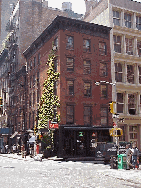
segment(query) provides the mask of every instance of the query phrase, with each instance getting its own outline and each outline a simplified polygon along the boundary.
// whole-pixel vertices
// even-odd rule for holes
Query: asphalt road
[[[109,165],[97,164],[93,164],[93,162],[69,162],[48,160],[44,160],[41,162],[32,160],[21,160],[0,156],[0,187],[3,188],[36,188],[34,187],[41,188],[83,188],[116,188],[123,187],[127,188],[132,187],[141,188],[141,170],[129,170],[131,171],[111,169]]]

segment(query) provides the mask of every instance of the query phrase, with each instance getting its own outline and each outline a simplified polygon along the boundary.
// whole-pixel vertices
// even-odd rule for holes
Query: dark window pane
[[[91,96],[91,83],[85,82],[84,83],[84,96],[89,96],[87,97]]]
[[[66,123],[70,123],[70,124],[74,123],[74,106],[67,106],[67,114]]]
[[[84,74],[90,74],[91,72],[91,65],[90,61],[84,61]]]
[[[72,58],[67,58],[67,71],[74,71],[74,59]]]

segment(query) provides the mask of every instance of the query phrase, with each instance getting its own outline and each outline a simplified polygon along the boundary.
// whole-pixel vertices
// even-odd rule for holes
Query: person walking
[[[133,168],[134,170],[137,165],[137,169],[139,169],[139,165],[137,161],[137,160],[139,157],[139,151],[135,144],[133,144],[132,149],[132,160]]]
[[[130,170],[130,166],[132,166],[131,162],[130,164],[132,153],[131,148],[130,150],[129,145],[126,145],[126,160],[127,166],[126,170]]]

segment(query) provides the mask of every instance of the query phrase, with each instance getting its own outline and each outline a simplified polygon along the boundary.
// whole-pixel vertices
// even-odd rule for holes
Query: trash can
[[[127,168],[126,159],[126,154],[121,154],[119,155],[118,156],[118,169],[126,169]]]
[[[117,169],[117,156],[115,155],[111,155],[110,158],[110,163],[111,169]]]

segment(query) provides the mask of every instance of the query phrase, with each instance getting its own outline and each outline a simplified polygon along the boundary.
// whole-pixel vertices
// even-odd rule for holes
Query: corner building
[[[28,49],[23,53],[26,59],[28,75],[28,95],[27,102],[28,100],[27,109],[27,128],[33,128],[37,112],[37,107],[42,93],[44,80],[47,78],[47,67],[46,62],[47,62],[49,53],[52,48],[52,42],[54,42],[57,58],[56,56],[55,64],[56,70],[61,73],[59,80],[55,88],[55,92],[59,97],[61,106],[59,110],[61,119],[59,126],[66,126],[95,127],[97,134],[97,141],[102,142],[109,141],[109,130],[112,126],[112,118],[108,108],[109,103],[112,99],[112,90],[111,85],[102,84],[98,86],[95,85],[95,82],[100,80],[103,81],[111,82],[111,67],[110,36],[110,27],[102,26],[60,16],[57,16],[53,21],[34,42],[30,45]],[[34,67],[35,58],[37,61],[38,67],[31,71],[31,66]],[[32,84],[34,81],[34,87]]]
[[[111,64],[112,82],[116,82],[116,86],[117,106],[115,110],[119,115],[120,118],[124,118],[124,122],[119,122],[117,125],[123,129],[123,137],[120,138],[120,141],[135,142],[140,150],[141,148],[141,94],[141,3],[128,0],[104,0],[96,1],[90,0],[92,1],[85,1],[87,6],[84,20],[91,23],[99,24],[107,26],[112,27],[110,36],[111,50]],[[114,101],[115,92],[113,88],[112,96]]]

